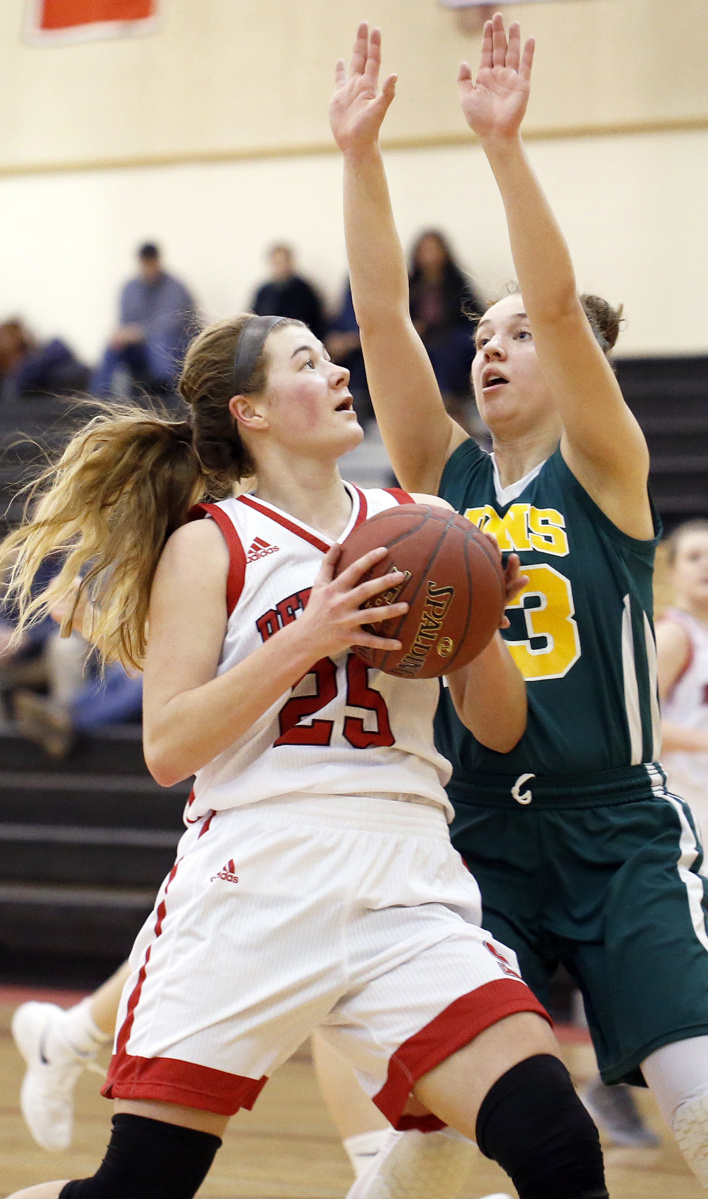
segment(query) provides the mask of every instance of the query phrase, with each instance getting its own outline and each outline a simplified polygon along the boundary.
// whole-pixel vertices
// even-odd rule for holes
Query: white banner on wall
[[[161,0],[26,0],[23,40],[31,45],[55,45],[106,38],[142,35],[153,33],[159,28]]]

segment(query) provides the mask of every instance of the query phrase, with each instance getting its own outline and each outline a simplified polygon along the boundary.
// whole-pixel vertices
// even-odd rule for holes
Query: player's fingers
[[[530,81],[535,48],[535,39],[532,37],[526,41],[520,64],[519,71],[520,76],[527,81]]]
[[[490,20],[484,24],[480,56],[480,68],[492,68],[493,64],[493,22]]]
[[[377,547],[355,561],[338,576],[337,581],[342,590],[347,590],[355,586],[363,574],[389,553],[386,547]]]
[[[402,648],[402,644],[399,640],[380,637],[362,632],[362,633],[354,635],[350,644],[355,645],[366,646],[373,649],[380,650],[398,651]]]
[[[502,554],[501,549],[496,535],[492,533],[484,532],[483,535],[491,545],[501,560]]]
[[[386,109],[389,107],[395,96],[395,92],[398,79],[397,75],[393,74],[387,78],[383,85],[382,94],[385,104]]]
[[[377,87],[378,79],[381,63],[381,34],[380,29],[374,27],[371,31],[368,41],[367,52],[364,74],[367,81],[375,88]]]
[[[350,68],[350,75],[359,75],[363,74],[365,68],[368,48],[368,23],[364,21],[359,24],[355,38]]]
[[[495,13],[492,22],[493,62],[493,66],[504,66],[506,61],[507,43],[503,17],[500,13]]]
[[[409,609],[409,605],[403,601],[399,603],[377,607],[366,608],[358,610],[355,615],[355,620],[362,625],[366,624],[379,623],[391,619],[406,615]]]
[[[341,553],[341,545],[336,543],[329,548],[324,557],[315,581],[315,586],[326,584],[332,581],[334,577],[336,565]]]
[[[470,64],[465,61],[462,61],[458,73],[458,83],[471,82],[472,80],[472,73]]]
[[[520,27],[519,22],[515,21],[510,24],[508,40],[508,47],[506,57],[506,66],[516,71],[519,69],[521,52],[520,37]]]
[[[344,60],[340,58],[337,61],[335,65],[335,89],[341,88],[347,82],[347,75],[346,66]]]
[[[405,580],[406,576],[400,571],[395,571],[388,574],[364,581],[352,589],[351,598],[356,605],[360,606],[376,596],[384,594],[390,589],[396,587],[400,590],[401,585]]]

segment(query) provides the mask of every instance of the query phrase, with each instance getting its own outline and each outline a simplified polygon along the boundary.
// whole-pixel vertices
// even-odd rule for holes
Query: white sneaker
[[[24,1058],[27,1066],[20,1093],[20,1104],[23,1117],[35,1141],[43,1148],[49,1150],[63,1150],[70,1146],[73,1130],[74,1088],[81,1072],[93,1059],[95,1053],[81,1054],[66,1040],[63,1028],[64,1010],[53,1003],[28,1002],[20,1006],[13,1015],[11,1029],[16,1046]]]
[[[415,1130],[400,1132],[391,1130],[388,1141],[356,1180],[347,1195],[346,1199],[456,1199],[461,1194],[474,1161],[475,1147],[471,1141],[439,1132],[425,1134]]]

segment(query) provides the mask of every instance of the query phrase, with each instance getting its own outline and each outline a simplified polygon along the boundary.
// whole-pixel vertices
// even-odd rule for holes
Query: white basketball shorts
[[[184,833],[176,863],[157,896],[155,909],[136,940],[131,958],[132,972],[122,997],[115,1048],[104,1096],[169,1102],[223,1114],[251,1107],[268,1078],[318,1026],[338,1051],[351,1060],[366,1090],[394,1127],[441,1127],[433,1116],[420,1121],[401,1115],[415,1081],[492,1024],[518,1011],[546,1012],[519,977],[516,956],[481,928],[479,887],[451,845],[443,810],[391,798],[295,796],[211,814]]]

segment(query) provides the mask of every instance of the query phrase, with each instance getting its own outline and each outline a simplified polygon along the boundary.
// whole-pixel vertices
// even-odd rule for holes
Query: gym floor
[[[307,1043],[267,1084],[252,1113],[242,1112],[235,1117],[212,1170],[199,1195],[205,1199],[343,1199],[352,1181],[349,1164],[319,1095]],[[4,1196],[24,1186],[57,1178],[79,1178],[91,1175],[103,1155],[109,1127],[110,1104],[99,1095],[101,1080],[95,1073],[84,1073],[78,1084],[74,1144],[68,1153],[47,1154],[34,1144],[19,1114],[18,1095],[24,1067],[10,1037],[10,1020],[15,1007],[30,997],[68,1005],[81,997],[75,993],[38,992],[8,987],[0,989],[0,1194]],[[694,1178],[664,1128],[650,1094],[638,1091],[640,1104],[649,1122],[662,1136],[662,1145],[655,1149],[622,1149],[605,1145],[610,1199],[699,1199],[706,1194]],[[581,1085],[593,1072],[594,1058],[585,1034],[560,1026],[566,1060],[576,1082]],[[494,1191],[512,1191],[504,1173],[479,1154],[462,1199],[475,1199]],[[108,1053],[101,1058],[102,1067],[107,1065]]]

